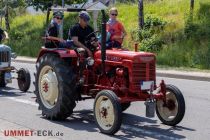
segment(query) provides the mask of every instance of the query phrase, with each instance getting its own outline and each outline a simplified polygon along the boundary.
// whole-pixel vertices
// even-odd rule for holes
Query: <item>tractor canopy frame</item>
[[[106,15],[105,10],[101,10],[97,9],[99,10],[96,9],[96,11],[101,11],[102,15],[101,32],[101,39],[102,37],[101,46],[101,52],[102,68],[102,74],[105,74],[105,68],[106,52]],[[90,10],[82,8],[48,8],[47,11],[46,25],[50,24],[49,23],[50,11],[60,11],[65,12],[63,11],[68,12],[75,12],[88,11],[92,11],[94,10]]]

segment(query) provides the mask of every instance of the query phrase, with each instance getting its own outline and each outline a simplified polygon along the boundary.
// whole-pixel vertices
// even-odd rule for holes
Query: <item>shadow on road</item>
[[[18,89],[10,87],[3,87],[5,88],[1,88],[0,91],[0,95],[6,96],[9,97],[13,97],[20,96],[24,95],[24,92],[18,90]]]
[[[164,124],[157,124],[157,120],[154,120],[143,117],[125,113],[123,113],[123,119],[122,123],[121,132],[114,136],[109,136],[107,137],[125,140],[128,140],[134,138],[142,138],[149,139],[149,138],[165,140],[172,139],[185,139],[186,137],[182,135],[176,134],[177,131],[181,131],[186,130],[191,131],[195,131],[194,129],[188,128],[182,126],[172,127],[167,126],[167,128],[162,128],[160,127]],[[99,132],[99,131],[95,123],[95,121],[92,110],[79,110],[75,111],[74,111],[73,115],[70,117],[65,121],[52,121],[52,122],[78,131]],[[130,126],[127,129],[126,126]],[[147,123],[147,125],[144,124]]]

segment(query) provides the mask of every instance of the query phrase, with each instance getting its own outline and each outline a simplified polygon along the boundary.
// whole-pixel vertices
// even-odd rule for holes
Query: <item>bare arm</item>
[[[92,56],[92,52],[85,46],[80,42],[79,43],[78,37],[74,36],[76,37],[72,37],[73,43],[78,47],[83,48],[87,51],[89,56],[91,57]]]
[[[54,41],[62,42],[66,41],[61,38],[50,36],[46,36],[48,37],[43,37],[43,39],[48,39]]]
[[[122,38],[124,38],[127,34],[127,33],[123,25],[122,27],[122,31],[123,35],[122,33]]]

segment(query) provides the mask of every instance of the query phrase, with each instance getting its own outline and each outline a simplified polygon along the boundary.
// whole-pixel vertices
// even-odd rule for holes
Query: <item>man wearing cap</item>
[[[64,17],[63,12],[59,11],[57,11],[53,13],[53,18],[50,24],[46,33],[46,36],[43,38],[46,39],[45,46],[47,48],[52,48],[59,47],[59,44],[66,41],[62,40],[64,39],[58,37],[59,33],[60,24],[61,24],[63,17]]]
[[[88,23],[90,19],[90,18],[89,14],[85,11],[81,11],[79,14],[79,23],[78,23],[71,28],[70,33],[72,39],[75,46],[76,45],[78,47],[83,48],[85,49],[89,57],[93,57],[92,56],[91,48],[88,48],[91,46],[85,46],[85,40],[88,35],[94,31],[92,27],[88,25]],[[95,38],[95,37],[94,33],[93,35],[89,37],[91,38]]]

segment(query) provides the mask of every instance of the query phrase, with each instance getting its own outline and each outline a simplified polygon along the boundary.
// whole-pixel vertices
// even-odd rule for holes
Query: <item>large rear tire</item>
[[[172,85],[166,85],[166,105],[162,100],[158,100],[156,104],[156,112],[158,117],[163,123],[167,125],[174,126],[180,122],[183,118],[185,113],[185,101],[183,96],[180,90],[176,87]]]
[[[101,132],[106,134],[111,135],[115,134],[120,128],[122,121],[122,115],[121,106],[118,98],[115,94],[115,93],[109,90],[101,90],[97,95],[95,99],[94,106],[94,116],[97,124]]]
[[[73,108],[74,109],[76,105],[75,100],[75,91],[74,93],[75,85],[75,81],[76,77],[72,69],[67,62],[55,55],[51,54],[47,54],[43,56],[42,56],[38,62],[37,61],[36,68],[37,72],[35,75],[35,93],[37,96],[37,101],[39,105],[39,109],[43,110],[42,111],[42,115],[49,119],[54,120],[63,120],[70,116],[73,112]]]

